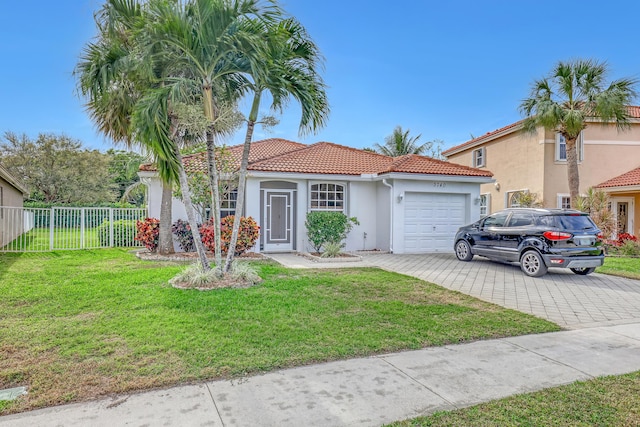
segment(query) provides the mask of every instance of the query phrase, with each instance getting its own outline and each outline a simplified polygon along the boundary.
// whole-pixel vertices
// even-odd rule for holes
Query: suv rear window
[[[556,221],[557,227],[562,229],[569,230],[584,230],[597,228],[592,221],[589,216],[585,215],[556,215],[554,217]]]

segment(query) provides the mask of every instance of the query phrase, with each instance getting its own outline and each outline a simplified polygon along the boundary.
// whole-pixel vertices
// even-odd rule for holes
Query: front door
[[[612,199],[613,205],[613,211],[615,215],[617,225],[616,230],[616,239],[620,234],[627,233],[633,234],[634,226],[633,222],[634,216],[634,202],[633,198],[617,197]]]
[[[265,193],[264,219],[263,223],[265,227],[264,234],[265,238],[264,243],[264,251],[291,251],[293,247],[292,208],[292,192],[285,190],[267,190]]]

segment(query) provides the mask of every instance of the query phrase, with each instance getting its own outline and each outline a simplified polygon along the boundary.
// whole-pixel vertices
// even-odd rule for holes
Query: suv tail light
[[[571,238],[573,234],[569,233],[556,231],[547,231],[543,233],[543,236],[549,240],[554,241],[558,241],[567,240]]]
[[[596,236],[599,241],[605,240],[604,239],[604,234],[601,232],[596,235],[598,236]]]

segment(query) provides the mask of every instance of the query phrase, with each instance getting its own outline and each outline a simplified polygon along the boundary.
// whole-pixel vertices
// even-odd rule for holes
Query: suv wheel
[[[576,274],[581,275],[587,275],[592,273],[595,271],[595,267],[590,267],[592,268],[570,268],[571,271]]]
[[[533,250],[529,250],[522,255],[520,259],[521,270],[527,275],[531,277],[538,277],[542,276],[546,273],[548,269],[539,253]]]
[[[461,240],[456,243],[455,250],[456,255],[459,260],[464,261],[470,261],[473,257],[470,246],[465,240]]]

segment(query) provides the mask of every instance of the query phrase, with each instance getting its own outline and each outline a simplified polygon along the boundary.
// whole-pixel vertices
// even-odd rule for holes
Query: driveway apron
[[[640,322],[640,281],[596,273],[586,276],[575,275],[568,270],[551,268],[545,276],[537,278],[528,277],[521,272],[518,264],[499,263],[476,257],[470,262],[461,262],[452,254],[368,254],[363,256],[366,263],[387,270],[415,277],[508,308],[517,310],[550,320],[567,329],[577,329],[587,327]]]

